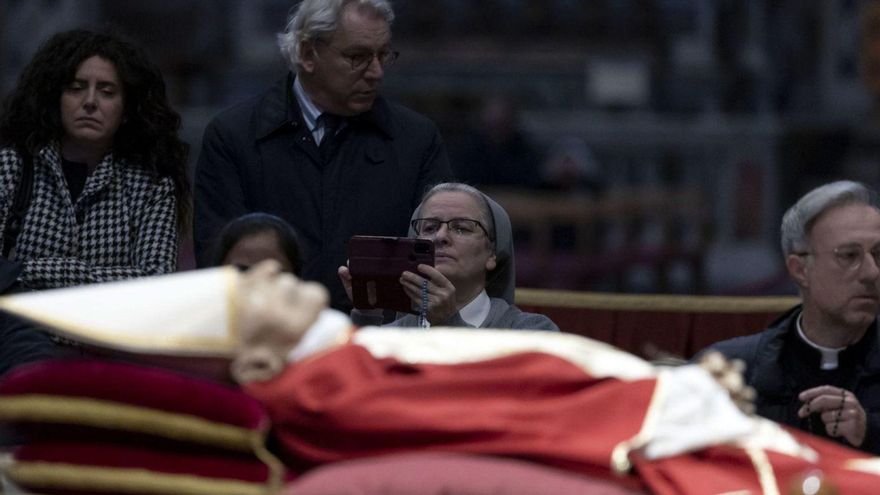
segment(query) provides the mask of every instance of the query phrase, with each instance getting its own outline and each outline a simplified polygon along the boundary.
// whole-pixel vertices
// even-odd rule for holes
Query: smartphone
[[[404,270],[420,274],[417,268],[420,263],[434,266],[434,245],[432,240],[425,239],[377,236],[353,236],[348,243],[348,264],[352,279],[353,306],[358,309],[392,309],[399,312],[415,313],[411,300],[404,291],[399,279]]]

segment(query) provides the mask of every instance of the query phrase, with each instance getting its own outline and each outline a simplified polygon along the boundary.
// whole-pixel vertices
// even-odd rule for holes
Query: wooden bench
[[[486,193],[507,210],[514,228],[517,260],[517,275],[522,284],[530,287],[583,290],[596,290],[596,284],[602,284],[599,289],[626,292],[634,291],[627,278],[628,271],[635,267],[647,268],[654,278],[651,292],[667,293],[673,290],[672,271],[675,264],[680,264],[688,271],[690,280],[686,292],[701,293],[705,290],[703,258],[709,235],[708,217],[702,192],[698,188],[682,186],[675,188],[649,187],[612,189],[597,197],[586,194],[567,194],[545,191],[525,191],[513,189],[487,189]]]
[[[754,297],[720,296],[638,295],[534,289],[516,289],[516,304],[521,310],[544,314],[550,318],[564,331],[600,340],[647,359],[655,359],[672,356],[686,359],[712,343],[732,337],[757,333],[787,310],[799,303],[799,298],[788,296],[762,296]]]

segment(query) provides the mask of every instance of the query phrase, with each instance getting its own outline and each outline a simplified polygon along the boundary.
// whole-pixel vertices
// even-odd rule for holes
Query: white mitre
[[[0,298],[0,308],[19,315],[50,328],[54,332],[77,341],[135,352],[160,353],[230,357],[233,353],[238,331],[235,319],[235,298],[239,277],[234,268],[224,267],[107,283],[86,285],[68,288],[22,293]]]
[[[145,355],[216,358],[230,360],[235,357],[243,335],[250,333],[249,324],[256,320],[247,313],[264,312],[267,302],[276,302],[290,294],[292,285],[301,292],[305,287],[312,296],[305,311],[293,304],[274,304],[304,316],[294,319],[304,330],[318,322],[347,329],[352,325],[345,314],[326,308],[326,297],[316,284],[299,281],[291,276],[283,277],[284,283],[279,285],[275,266],[254,276],[246,275],[229,266],[121,281],[17,294],[0,297],[0,308],[33,321],[66,338],[98,347]],[[254,283],[263,283],[256,291]],[[280,297],[279,287],[285,291]]]

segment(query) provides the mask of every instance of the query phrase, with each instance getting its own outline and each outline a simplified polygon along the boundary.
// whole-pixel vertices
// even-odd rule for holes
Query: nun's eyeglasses
[[[445,224],[449,232],[459,237],[472,237],[478,235],[481,230],[488,239],[490,237],[485,227],[478,220],[463,218],[455,218],[445,221],[435,218],[421,218],[412,220],[411,225],[416,234],[420,236],[431,237],[435,236],[440,230],[441,226]]]

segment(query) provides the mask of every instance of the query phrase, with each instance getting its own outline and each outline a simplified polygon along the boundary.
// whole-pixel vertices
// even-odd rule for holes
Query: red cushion
[[[266,419],[260,403],[237,389],[232,387],[163,369],[110,361],[88,360],[60,360],[40,362],[18,368],[0,380],[0,395],[29,394],[44,394],[89,397],[189,414],[220,422],[248,428],[259,428]]]
[[[114,362],[83,360],[79,361],[45,361],[21,367],[6,375],[0,381],[0,422],[11,423],[34,439],[74,440],[85,435],[111,438],[116,442],[127,440],[139,443],[160,440],[250,453],[262,440],[269,426],[269,421],[260,403],[240,390],[213,382],[157,368]],[[29,425],[43,428],[23,428]]]
[[[25,445],[16,449],[11,466],[7,468],[7,476],[17,487],[42,493],[100,493],[155,494],[182,493],[211,495],[221,493],[261,494],[280,483],[280,479],[274,478],[268,466],[256,459],[237,456],[180,453],[132,446],[92,443],[45,442]]]
[[[409,495],[415,494],[424,495],[539,495],[554,494],[633,495],[645,493],[610,482],[519,460],[484,456],[438,453],[415,453],[368,458],[331,464],[312,470],[288,486],[285,494],[290,495]],[[627,477],[627,483],[632,485],[633,479]]]
[[[7,426],[21,437],[7,476],[18,484],[39,493],[100,493],[157,494],[181,493],[202,494],[245,493],[264,494],[271,486],[279,489],[285,472],[281,463],[266,450],[264,440],[269,427],[269,420],[261,404],[239,389],[163,369],[109,361],[81,360],[39,362],[16,369],[0,379],[0,426]]]

